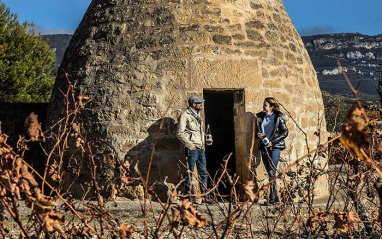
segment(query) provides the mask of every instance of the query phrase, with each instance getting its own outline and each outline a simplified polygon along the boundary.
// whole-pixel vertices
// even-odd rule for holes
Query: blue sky
[[[73,33],[82,19],[85,12],[91,1],[92,0],[0,0],[2,2],[8,7],[10,8],[11,12],[17,14],[20,22],[28,21],[35,23],[35,30],[40,32],[43,34],[66,33]]]
[[[382,0],[283,0],[284,4],[296,27],[301,35],[310,35],[324,33],[341,33],[358,32],[363,34],[372,35],[382,34],[382,16],[381,12],[382,6]],[[17,13],[20,21],[35,22],[36,30],[43,34],[66,33],[73,33],[80,22],[91,0],[0,0],[10,8],[12,13]]]
[[[382,34],[382,0],[283,0],[285,6],[300,35],[310,35],[320,33],[345,33],[356,32],[368,35],[375,35]]]

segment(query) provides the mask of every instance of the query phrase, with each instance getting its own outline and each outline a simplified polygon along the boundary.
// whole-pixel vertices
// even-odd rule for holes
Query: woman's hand
[[[258,133],[258,137],[261,139],[265,137],[265,134],[263,133]]]

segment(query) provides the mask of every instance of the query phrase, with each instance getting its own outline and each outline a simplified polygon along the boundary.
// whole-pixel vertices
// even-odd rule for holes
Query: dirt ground
[[[195,209],[200,213],[202,218],[208,220],[208,225],[198,228],[190,226],[180,227],[177,228],[178,232],[183,230],[183,239],[194,238],[220,238],[225,232],[225,238],[240,238],[314,238],[303,233],[303,228],[306,224],[309,214],[308,204],[295,202],[287,205],[283,204],[270,206],[264,206],[264,200],[258,201],[260,202],[247,204],[236,214],[231,219],[229,228],[224,220],[227,218],[228,213],[233,211],[243,204],[232,205],[230,210],[230,203],[194,204]],[[143,200],[130,200],[118,197],[113,201],[106,203],[106,208],[116,219],[119,225],[122,223],[136,227],[133,238],[144,238],[144,227]],[[347,210],[343,205],[351,205],[351,203],[342,201],[346,198],[344,192],[340,191],[335,200],[328,198],[319,198],[314,201],[312,211],[317,213],[319,209],[326,210],[338,209],[342,212]],[[147,200],[147,219],[149,238],[154,238],[154,233],[157,229],[156,226],[160,216],[164,213],[165,204],[154,202]],[[171,221],[173,217],[170,209],[160,229],[160,238],[175,238],[171,230]],[[334,236],[338,238],[350,238],[346,236],[342,237],[333,229],[335,221],[332,215],[325,232],[318,233],[323,237],[330,238]],[[7,238],[19,238],[20,232],[18,225],[12,219],[8,219],[7,227],[11,232]],[[26,224],[29,221],[30,209],[26,207],[23,201],[20,201],[19,210],[20,210],[22,222]],[[373,198],[370,200],[364,200],[369,216],[374,212],[378,211],[377,198]],[[355,230],[359,232],[355,238],[381,238],[380,234],[366,237],[362,235],[364,228],[363,221],[355,225]],[[84,206],[81,204],[75,204],[80,214],[84,212]],[[69,213],[65,217],[67,222],[76,217]],[[171,207],[177,207],[179,202],[171,203]],[[96,228],[100,225],[93,224],[92,227]],[[330,206],[326,206],[330,200]],[[95,205],[98,202],[90,202]],[[222,225],[220,229],[216,229],[220,225]],[[354,210],[354,208],[349,208],[349,210]]]
[[[235,222],[235,228],[231,233],[231,237],[237,238],[268,238],[266,227],[269,226],[269,231],[273,230],[274,225],[278,225],[271,237],[276,238],[282,237],[287,227],[295,228],[299,227],[298,223],[291,225],[292,219],[289,223],[286,219],[298,218],[293,212],[293,205],[281,205],[265,206],[262,200],[261,202],[246,205],[240,213],[245,213],[247,210],[248,216],[244,220],[241,218]],[[208,222],[207,226],[200,228],[188,226],[184,228],[183,238],[207,238],[211,236],[218,239],[224,231],[225,226],[215,232],[216,228],[227,216],[230,205],[229,203],[218,203],[216,204],[194,204],[195,208]],[[133,233],[133,238],[144,238],[144,222],[142,210],[143,206],[143,201],[137,200],[125,200],[119,199],[107,203],[106,208],[119,222],[134,226],[138,229]],[[158,202],[151,202],[147,201],[148,209],[148,222],[149,234],[153,233],[156,229],[156,221],[164,211],[163,206]],[[169,225],[169,219],[173,217],[170,209],[169,217],[161,228],[161,238],[174,238]],[[8,228],[11,232],[8,238],[18,238],[20,232],[17,224],[10,219],[8,223]],[[26,207],[22,200],[19,207],[22,217],[23,222],[27,223],[30,209]],[[314,208],[324,208],[326,205],[326,198],[315,201]],[[301,210],[298,216],[304,218],[308,215],[307,208]],[[76,206],[79,212],[84,211],[80,204]],[[69,214],[65,216],[67,220],[74,216]],[[231,211],[235,210],[235,206],[231,204]],[[176,207],[178,203],[173,203],[172,206]],[[154,237],[150,234],[149,238]],[[177,229],[181,230],[181,226]]]

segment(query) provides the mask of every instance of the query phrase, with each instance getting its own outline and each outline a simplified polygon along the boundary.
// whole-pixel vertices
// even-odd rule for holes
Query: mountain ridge
[[[378,86],[378,81],[380,74],[380,65],[382,62],[382,34],[371,36],[355,33],[340,33],[336,34],[325,34],[301,37],[309,54],[317,74],[321,89],[330,93],[346,96],[352,96],[352,93],[344,77],[338,67],[337,60],[345,70],[353,86],[360,84],[359,89],[360,94],[364,99],[376,100],[380,98],[377,92]]]
[[[68,46],[70,41],[72,37],[72,34],[50,34],[48,35],[43,35],[43,39],[46,41],[47,41],[51,48],[52,49],[55,51],[56,55],[56,64],[59,65],[60,65],[62,60],[64,56],[65,51]]]

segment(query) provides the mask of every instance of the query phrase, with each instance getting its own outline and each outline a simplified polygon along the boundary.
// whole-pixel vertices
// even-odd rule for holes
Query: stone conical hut
[[[206,99],[204,112],[205,123],[210,125],[215,145],[206,153],[211,175],[221,163],[222,157],[230,152],[235,152],[229,167],[244,179],[247,174],[246,160],[250,151],[252,139],[252,125],[254,114],[262,109],[263,98],[273,96],[283,104],[304,132],[300,131],[292,120],[287,121],[290,132],[287,142],[288,147],[282,154],[291,160],[306,153],[305,132],[311,148],[317,144],[318,138],[314,133],[319,129],[325,137],[325,126],[323,102],[315,71],[302,41],[286,11],[281,0],[93,0],[73,37],[62,62],[55,88],[66,82],[62,69],[66,71],[76,87],[85,94],[93,96],[93,101],[85,115],[89,134],[109,141],[122,157],[138,157],[142,171],[147,167],[151,149],[159,124],[161,115],[169,107],[154,155],[154,163],[151,175],[153,180],[177,182],[182,175],[184,155],[183,147],[175,137],[177,118],[187,105],[187,98],[194,94],[202,96]],[[53,117],[60,111],[59,101],[60,93],[54,89],[48,113]]]

